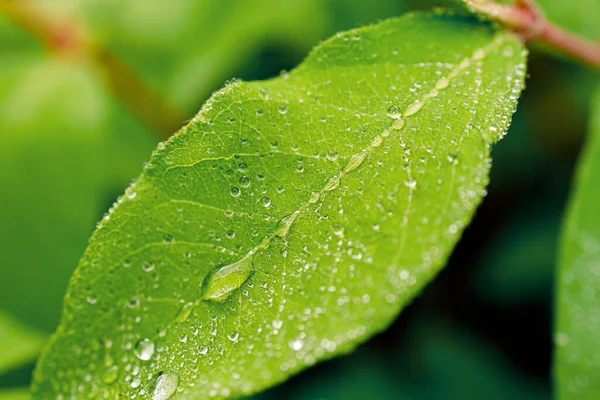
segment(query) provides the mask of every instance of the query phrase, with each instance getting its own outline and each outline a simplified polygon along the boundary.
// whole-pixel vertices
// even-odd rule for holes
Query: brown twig
[[[563,53],[592,67],[600,69],[600,43],[585,38],[568,31],[547,20],[543,13],[533,0],[515,0],[515,4],[499,4],[492,0],[466,0],[471,9],[496,21],[518,34],[524,42],[534,41],[550,47],[559,52]]]
[[[76,59],[80,57],[90,60],[98,69],[115,97],[119,101],[139,120],[158,135],[159,139],[165,139],[182,126],[185,119],[182,114],[169,104],[154,90],[150,87],[124,62],[106,48],[99,44],[94,42],[82,24],[75,20],[56,20],[41,12],[29,0],[0,0],[0,10],[16,23],[36,37],[52,52],[59,55]]]

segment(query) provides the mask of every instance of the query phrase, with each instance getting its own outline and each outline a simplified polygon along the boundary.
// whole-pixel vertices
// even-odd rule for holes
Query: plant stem
[[[81,58],[91,61],[99,70],[105,82],[115,97],[119,101],[140,121],[156,134],[160,140],[164,140],[183,125],[185,119],[182,114],[166,101],[125,63],[120,58],[98,43],[94,42],[81,22],[74,20],[58,20],[51,18],[35,8],[35,4],[27,0],[0,0],[0,10],[16,23],[41,41],[51,52],[67,58]]]
[[[471,9],[478,12],[510,29],[520,36],[524,42],[534,41],[552,48],[594,68],[600,69],[600,43],[585,38],[570,32],[548,21],[534,0],[516,0],[514,5],[496,3],[492,0],[466,0]]]

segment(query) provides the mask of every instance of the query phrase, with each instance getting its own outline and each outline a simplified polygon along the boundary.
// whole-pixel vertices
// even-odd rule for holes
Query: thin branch
[[[547,20],[543,13],[534,0],[516,0],[514,5],[497,3],[492,0],[465,0],[471,9],[499,23],[518,34],[524,42],[534,41],[552,48],[594,68],[600,69],[600,43],[585,38],[568,31]]]
[[[35,4],[27,0],[0,0],[0,10],[16,23],[37,38],[52,52],[61,56],[73,58],[84,58],[91,61],[101,73],[105,82],[115,97],[119,101],[140,121],[154,132],[162,141],[182,126],[185,118],[181,113],[168,103],[124,62],[117,56],[101,45],[94,42],[80,21],[72,20],[58,20],[51,18],[35,8]]]

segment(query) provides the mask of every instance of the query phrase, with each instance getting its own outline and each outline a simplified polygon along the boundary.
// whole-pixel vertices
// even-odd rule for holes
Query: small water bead
[[[142,263],[142,268],[145,272],[149,272],[155,269],[155,264],[147,261],[146,261]]]
[[[405,183],[406,186],[411,189],[415,188],[417,184],[417,181],[411,178],[410,178],[406,180]]]
[[[228,339],[233,342],[238,342],[239,338],[239,333],[237,331],[233,331],[228,334]]]
[[[304,344],[302,340],[298,339],[294,340],[293,340],[288,343],[290,348],[295,351],[300,351],[303,347]]]
[[[478,49],[473,55],[473,59],[476,60],[480,60],[484,58],[485,57],[485,53],[483,49]]]
[[[145,338],[136,343],[134,350],[134,355],[141,360],[145,361],[150,359],[154,353],[155,349],[155,344],[150,339]]]
[[[264,180],[265,176],[263,172],[261,172],[257,173],[257,176],[256,176],[258,180]]]
[[[387,115],[391,118],[396,119],[398,119],[402,117],[402,114],[399,107],[397,105],[393,105],[389,107],[387,111]]]
[[[456,163],[458,158],[458,153],[456,152],[452,152],[448,154],[447,159],[448,161],[452,163]]]
[[[232,187],[230,191],[231,196],[234,197],[239,197],[241,193],[241,191],[240,189],[236,187]]]
[[[264,208],[269,207],[271,205],[271,201],[268,197],[264,197],[260,200]]]
[[[284,187],[280,185],[276,187],[276,191],[279,193],[282,193],[284,191]]]
[[[272,141],[270,144],[272,148],[277,148],[278,146],[278,142],[276,141]]]
[[[110,367],[104,373],[102,378],[104,383],[109,384],[115,382],[118,377],[119,373],[119,368],[115,365]]]
[[[279,320],[274,320],[272,323],[273,328],[277,329],[281,329],[282,325],[283,325],[283,321]]]
[[[206,346],[201,346],[198,350],[199,354],[202,355],[206,355],[208,352],[208,347]]]
[[[141,379],[140,377],[136,377],[131,381],[130,386],[133,388],[138,388],[141,384]]]
[[[259,96],[263,98],[268,99],[270,94],[269,90],[265,88],[260,88],[259,91]]]
[[[154,390],[152,396],[152,400],[167,400],[176,392],[178,385],[179,380],[177,375],[170,373],[163,373],[157,377]]]
[[[256,115],[260,117],[261,116],[265,113],[264,112],[262,109],[258,108],[257,110],[256,108]]]
[[[287,106],[282,104],[278,108],[279,113],[283,115],[285,115],[287,112],[288,111]]]
[[[179,340],[182,344],[183,343],[187,342],[188,338],[186,334],[182,334],[179,336]]]
[[[448,78],[444,77],[443,77],[436,82],[435,87],[436,89],[441,90],[442,90],[448,87],[450,82]]]
[[[88,296],[86,299],[88,303],[92,305],[95,304],[96,304],[97,300],[96,298],[92,296]]]
[[[128,307],[132,308],[136,308],[138,307],[140,303],[139,299],[135,298],[131,298],[127,303]]]
[[[331,161],[333,161],[337,160],[338,156],[338,153],[336,151],[332,150],[327,153],[327,159]]]
[[[246,176],[242,176],[239,180],[240,185],[242,188],[246,188],[250,186],[250,179]]]
[[[235,237],[235,232],[232,230],[228,230],[226,233],[227,238],[231,239]]]

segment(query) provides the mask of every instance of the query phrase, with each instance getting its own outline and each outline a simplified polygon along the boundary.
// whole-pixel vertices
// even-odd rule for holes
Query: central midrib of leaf
[[[267,248],[275,237],[285,238],[289,230],[300,214],[324,197],[328,191],[332,191],[339,187],[341,180],[347,175],[359,167],[370,154],[383,144],[386,139],[395,131],[401,131],[405,125],[407,119],[416,114],[424,107],[428,100],[439,95],[439,93],[449,87],[452,81],[472,65],[474,61],[481,60],[492,50],[500,45],[507,37],[506,33],[500,33],[489,44],[474,51],[472,55],[461,60],[451,72],[438,79],[426,94],[409,105],[403,111],[397,110],[389,111],[388,116],[393,119],[393,123],[380,134],[373,138],[368,146],[351,155],[347,164],[336,174],[327,180],[326,184],[318,191],[312,192],[310,198],[300,205],[297,209],[280,220],[273,232],[263,238],[260,242],[237,261],[220,267],[208,275],[204,281],[203,295],[189,307],[189,311],[203,300],[213,300],[220,301],[226,299],[229,294],[241,286],[253,274],[252,257],[261,250]],[[408,199],[408,208],[411,209],[412,197],[416,184],[409,170]],[[202,118],[202,112],[195,119]]]

